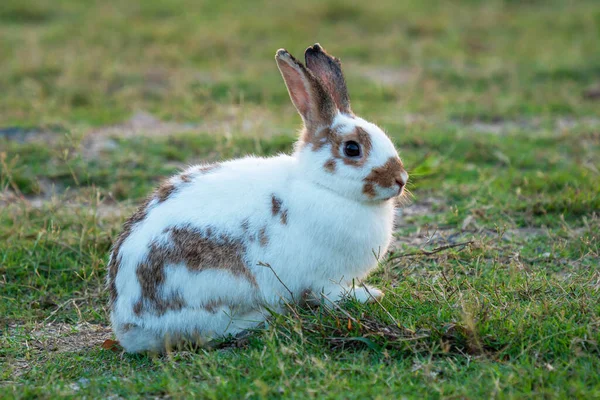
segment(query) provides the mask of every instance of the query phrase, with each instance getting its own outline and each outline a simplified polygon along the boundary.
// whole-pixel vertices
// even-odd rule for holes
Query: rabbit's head
[[[304,126],[297,144],[295,154],[307,179],[347,197],[363,202],[386,201],[403,193],[408,177],[397,152],[388,136],[377,126],[355,115],[351,110],[349,97],[339,59],[329,55],[318,43],[307,49],[305,53],[305,66],[282,48],[276,54],[276,60],[293,103],[303,119]]]

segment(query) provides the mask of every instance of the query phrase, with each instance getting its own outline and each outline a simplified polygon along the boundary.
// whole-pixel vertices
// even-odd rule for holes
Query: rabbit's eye
[[[361,156],[361,150],[360,146],[357,142],[353,141],[349,141],[344,144],[344,154],[348,157],[356,158]]]

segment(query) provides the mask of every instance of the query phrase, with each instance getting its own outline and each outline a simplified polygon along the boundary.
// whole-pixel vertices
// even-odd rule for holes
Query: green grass
[[[141,5],[123,1],[5,0],[0,3],[0,324],[0,397],[162,397],[243,398],[600,398],[600,101],[584,94],[600,85],[600,12],[595,1],[371,1],[304,1],[284,6],[274,1],[244,2],[146,1]],[[395,248],[369,280],[387,293],[380,305],[341,304],[339,309],[293,307],[244,340],[225,340],[212,350],[186,351],[159,357],[125,355],[100,348],[108,323],[105,266],[110,246],[128,213],[163,178],[189,163],[291,151],[298,122],[273,59],[276,48],[287,47],[295,56],[316,41],[343,60],[355,112],[378,123],[391,135],[409,171],[413,201],[397,229]],[[141,110],[159,119],[132,132],[125,121]],[[443,249],[439,247],[469,241],[468,245]]]

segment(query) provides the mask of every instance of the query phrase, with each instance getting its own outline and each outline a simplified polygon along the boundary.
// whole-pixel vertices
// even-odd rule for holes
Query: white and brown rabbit
[[[339,60],[327,54],[318,43],[306,49],[304,65],[282,48],[276,52],[276,61],[292,100],[305,124],[292,155],[280,155],[269,158],[248,157],[216,164],[195,166],[167,180],[126,223],[112,250],[108,266],[108,283],[112,326],[120,342],[127,352],[164,351],[166,343],[174,339],[199,342],[240,332],[264,322],[269,314],[266,310],[283,310],[282,302],[297,300],[309,293],[312,299],[326,298],[335,301],[349,295],[363,302],[383,296],[381,290],[356,285],[377,266],[377,256],[386,253],[392,236],[395,197],[402,194],[408,176],[391,141],[380,128],[353,114]]]

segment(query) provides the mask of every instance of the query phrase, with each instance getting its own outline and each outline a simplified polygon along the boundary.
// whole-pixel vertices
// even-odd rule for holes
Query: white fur
[[[351,133],[357,125],[367,131],[371,138],[372,151],[364,166],[357,167],[338,162],[334,174],[322,168],[331,155],[329,145],[315,152],[310,145],[298,146],[293,155],[281,155],[270,158],[247,157],[222,163],[220,167],[202,174],[195,166],[188,170],[194,178],[183,185],[177,175],[170,180],[179,187],[164,203],[155,199],[149,203],[146,217],[134,226],[119,250],[120,262],[116,279],[117,297],[111,313],[111,320],[118,339],[127,351],[164,350],[169,335],[190,338],[200,335],[203,340],[236,333],[254,326],[268,317],[268,310],[283,311],[282,301],[298,300],[308,290],[315,294],[323,294],[333,302],[351,294],[362,302],[383,296],[378,289],[352,285],[366,277],[378,264],[378,258],[386,253],[392,236],[394,200],[399,188],[377,188],[377,197],[369,198],[362,192],[363,180],[373,168],[381,167],[390,157],[397,157],[397,153],[388,137],[376,126],[360,118],[338,114],[331,127],[341,134]],[[253,284],[245,278],[221,269],[194,271],[181,264],[164,265],[165,280],[160,289],[162,296],[177,293],[182,296],[186,306],[180,310],[170,310],[161,315],[149,311],[136,316],[132,306],[140,299],[141,289],[135,270],[147,258],[151,242],[170,246],[167,228],[186,227],[203,231],[210,226],[215,234],[241,241],[245,250],[244,260],[257,285]],[[282,223],[279,215],[272,215],[272,195],[281,200],[281,211],[287,210],[287,224]],[[255,234],[266,227],[267,245],[251,239],[248,233]],[[201,306],[217,300],[236,307],[221,305],[215,314]],[[133,324],[135,328],[121,329],[125,324]]]

